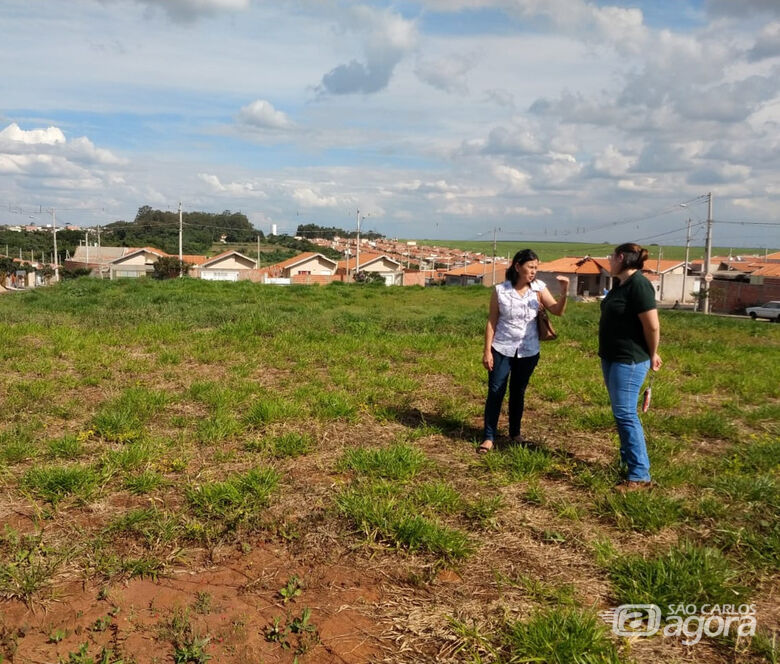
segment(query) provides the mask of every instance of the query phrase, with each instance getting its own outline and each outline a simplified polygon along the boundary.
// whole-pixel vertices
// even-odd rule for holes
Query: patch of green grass
[[[662,528],[678,523],[683,517],[683,504],[681,500],[669,498],[655,491],[635,492],[619,494],[613,492],[606,494],[596,502],[596,511],[599,515],[607,518],[614,522],[618,528],[643,532],[656,532]]]
[[[421,516],[412,501],[407,498],[398,497],[392,485],[384,484],[372,484],[344,490],[336,496],[336,504],[339,512],[350,520],[370,539],[379,539],[413,551],[418,550],[426,551],[445,559],[452,560],[465,557],[471,552],[472,546],[467,536],[458,530],[443,525],[427,517]]]
[[[272,422],[298,418],[302,417],[304,414],[298,404],[292,401],[276,396],[269,396],[251,404],[244,414],[244,421],[247,426],[254,428],[261,427]]]
[[[30,492],[34,495],[55,505],[66,497],[74,497],[82,501],[87,501],[96,493],[101,481],[101,476],[94,468],[87,466],[75,466],[48,466],[32,468],[26,471],[20,482],[21,488]]]
[[[20,535],[17,531],[7,526],[0,537],[0,597],[11,599],[15,598],[27,602],[52,583],[54,575],[65,559],[65,555],[44,544],[41,533]]]
[[[279,481],[279,474],[272,468],[255,468],[244,474],[237,474],[221,482],[212,482],[188,487],[185,493],[193,512],[200,517],[218,521],[228,529],[234,529],[239,523],[253,522],[268,504],[271,496]]]
[[[110,442],[125,443],[140,440],[144,434],[143,423],[136,413],[128,406],[124,404],[105,407],[98,412],[92,420],[91,426],[94,431],[105,440]]]
[[[497,528],[496,514],[504,506],[504,501],[500,495],[494,495],[492,496],[478,497],[474,499],[466,501],[463,512],[465,518],[483,528]]]
[[[396,480],[410,480],[429,464],[427,458],[417,447],[403,443],[397,443],[385,448],[370,448],[362,447],[347,449],[337,466],[339,470],[351,470],[363,476]]]
[[[148,550],[156,550],[161,547],[175,542],[181,535],[184,529],[179,517],[159,509],[153,508],[139,508],[131,510],[114,518],[106,527],[104,533],[114,537],[120,535],[131,538],[136,542],[141,542]]]
[[[463,504],[463,500],[459,493],[450,484],[440,481],[422,483],[415,487],[411,495],[413,501],[423,509],[427,509],[446,514],[453,514],[460,510]]]
[[[312,414],[316,417],[323,420],[352,420],[357,416],[358,408],[352,396],[342,392],[328,391],[322,391],[313,395],[312,410]]]
[[[242,430],[242,425],[236,417],[227,411],[220,409],[211,415],[199,421],[197,426],[196,437],[199,442],[205,444],[214,444],[233,437]]]
[[[314,448],[314,439],[312,435],[295,432],[288,432],[271,438],[269,446],[275,456],[280,458],[285,457],[289,457],[293,458],[305,455],[311,452]]]
[[[747,589],[740,584],[738,572],[726,558],[716,549],[686,543],[671,548],[667,553],[655,556],[632,555],[614,558],[610,563],[609,574],[619,603],[638,604],[656,604],[664,611],[668,605],[687,604],[734,604],[747,597]]]
[[[48,455],[52,458],[73,460],[81,456],[85,453],[83,442],[76,435],[66,435],[48,442]]]
[[[148,578],[155,580],[164,572],[166,565],[164,561],[151,555],[146,555],[138,557],[121,557],[119,563],[117,573],[127,576],[129,578]]]
[[[551,472],[555,465],[555,457],[545,449],[528,447],[521,445],[513,445],[503,450],[498,450],[492,453],[481,455],[480,460],[483,466],[492,472],[501,472],[507,475],[509,481],[516,482],[531,479]]]
[[[165,483],[164,477],[155,471],[151,470],[145,470],[137,475],[127,477],[124,482],[124,487],[131,493],[135,495],[142,495],[150,493]]]
[[[544,505],[547,501],[547,497],[544,488],[534,481],[529,484],[523,495],[524,500],[532,504],[539,505]]]
[[[175,608],[169,619],[161,626],[160,633],[161,637],[172,642],[174,650],[173,657],[175,664],[206,664],[213,657],[205,652],[211,637],[200,635],[191,623],[188,609]]]
[[[32,429],[29,427],[16,424],[0,432],[0,462],[10,465],[17,464],[33,458],[37,455],[37,447]]]
[[[118,450],[110,450],[104,455],[103,462],[106,468],[111,469],[120,469],[126,471],[134,470],[146,465],[154,459],[157,453],[154,445],[147,441],[141,440],[136,442],[131,442],[123,446]]]
[[[694,439],[704,437],[728,440],[735,440],[737,431],[735,425],[722,413],[714,410],[687,416],[679,414],[665,418],[659,423],[662,431],[689,439]]]
[[[536,613],[527,621],[507,625],[504,634],[504,645],[510,656],[504,661],[515,662],[541,661],[550,664],[619,664],[622,660],[603,622],[594,613],[584,612],[571,608],[553,608]]]

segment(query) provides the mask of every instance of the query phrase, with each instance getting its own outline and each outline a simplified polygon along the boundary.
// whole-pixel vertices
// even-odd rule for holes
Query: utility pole
[[[495,285],[496,281],[496,229],[494,226],[493,233],[493,243],[492,266],[492,284],[490,285]]]
[[[685,258],[683,275],[682,284],[681,303],[685,304],[686,292],[686,278],[688,269],[689,255],[690,239],[691,223],[691,219],[689,216],[687,224],[686,242],[685,249]]]
[[[660,288],[659,293],[659,298],[662,302],[664,289],[663,286],[663,276],[661,273],[661,268],[662,252],[663,250],[661,245],[659,243],[658,248],[657,269],[656,271],[658,275],[659,279]]]
[[[180,271],[179,277],[182,278],[183,276],[183,233],[182,210],[182,204],[180,200],[178,205],[179,223],[179,249]]]
[[[260,251],[260,236],[258,233],[257,238],[257,255],[256,268],[259,267]]]
[[[53,235],[54,259],[54,277],[55,283],[59,281],[59,272],[57,244],[56,214],[54,208],[51,208],[52,219]]]
[[[85,237],[86,259],[86,264],[88,270],[89,268],[89,241],[88,237],[89,229],[85,229]]]
[[[703,265],[705,287],[703,303],[703,310],[706,315],[710,314],[710,298],[709,294],[711,281],[713,277],[710,272],[710,265],[712,246],[713,205],[712,194],[710,191],[708,194],[708,211],[706,231],[704,266]]]
[[[357,209],[356,217],[357,221],[357,236],[356,251],[356,255],[355,276],[357,276],[359,269],[360,247],[360,211],[361,210]]]
[[[103,271],[104,261],[102,255],[101,247],[100,228],[100,224],[97,227],[97,242],[99,261],[99,267],[100,279],[103,280]]]

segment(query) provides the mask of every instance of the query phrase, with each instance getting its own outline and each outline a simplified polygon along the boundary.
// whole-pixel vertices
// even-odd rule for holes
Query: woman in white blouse
[[[542,281],[535,278],[539,263],[538,256],[529,248],[516,253],[506,273],[506,281],[495,286],[491,298],[488,320],[486,325],[483,364],[488,371],[488,394],[485,407],[483,443],[476,450],[480,453],[485,453],[493,449],[501,406],[509,381],[509,437],[515,443],[522,443],[521,428],[525,392],[531,376],[539,360],[540,352],[536,318],[541,305],[554,315],[562,315],[566,307],[569,278],[560,275],[556,277],[561,289],[561,294],[557,302]]]

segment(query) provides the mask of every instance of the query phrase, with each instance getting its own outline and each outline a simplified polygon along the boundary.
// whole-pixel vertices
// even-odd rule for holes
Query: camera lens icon
[[[660,628],[661,620],[661,610],[656,604],[625,604],[616,608],[612,616],[612,632],[619,636],[632,637],[643,637],[655,635]]]

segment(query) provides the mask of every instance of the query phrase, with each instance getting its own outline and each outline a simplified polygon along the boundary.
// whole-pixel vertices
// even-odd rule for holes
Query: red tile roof
[[[659,266],[659,260],[648,259],[644,265],[644,270],[649,270],[653,272],[659,272],[663,273],[671,270],[683,265],[684,261],[676,260],[672,260],[660,259],[660,269]]]
[[[473,263],[464,267],[456,268],[449,270],[444,274],[451,276],[459,276],[463,275],[476,276],[490,273],[491,275],[495,266],[491,263]],[[496,261],[495,268],[497,275],[501,275],[503,278],[503,273],[509,265],[509,263]]]
[[[780,263],[766,263],[755,269],[751,274],[751,276],[778,277],[780,277]]]
[[[551,272],[565,274],[592,274],[596,275],[601,274],[602,269],[609,271],[605,259],[596,259],[587,257],[566,257],[539,264],[538,272]]]

